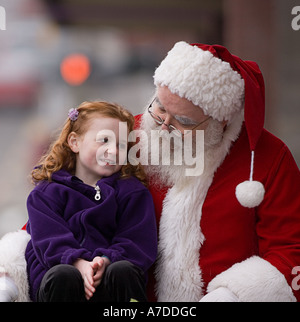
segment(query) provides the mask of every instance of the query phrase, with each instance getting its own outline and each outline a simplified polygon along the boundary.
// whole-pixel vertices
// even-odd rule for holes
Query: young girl
[[[127,136],[119,143],[119,122],[126,122],[129,132],[133,130],[134,118],[129,112],[114,104],[103,102],[84,102],[76,109],[72,109],[59,137],[31,174],[36,187],[28,197],[27,205],[29,218],[26,231],[32,236],[25,253],[30,289],[31,299],[35,301],[129,301],[133,299],[139,301],[146,301],[145,286],[147,271],[156,259],[157,249],[157,235],[152,197],[145,186],[145,176],[140,165],[135,166],[126,163],[127,151]]]

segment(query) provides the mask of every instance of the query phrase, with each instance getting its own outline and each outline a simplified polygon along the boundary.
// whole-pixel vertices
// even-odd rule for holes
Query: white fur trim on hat
[[[189,45],[188,43],[182,41],[175,44],[166,57],[155,71],[154,78],[154,82],[156,86],[167,86],[171,92],[189,100],[194,104],[202,108],[205,114],[209,115],[220,121],[231,121],[233,114],[242,109],[244,98],[244,81],[238,72],[234,71],[229,64],[214,56],[211,52],[203,50],[196,46]]]

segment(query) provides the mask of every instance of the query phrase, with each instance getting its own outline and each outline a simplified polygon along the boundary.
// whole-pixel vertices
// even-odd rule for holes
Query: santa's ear
[[[78,153],[79,151],[79,139],[78,135],[74,132],[72,132],[68,135],[68,139],[67,141],[70,148],[74,153]]]

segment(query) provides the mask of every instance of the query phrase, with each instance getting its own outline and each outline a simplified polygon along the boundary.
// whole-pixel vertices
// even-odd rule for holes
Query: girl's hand
[[[73,265],[79,270],[81,274],[84,281],[85,295],[86,299],[89,300],[93,295],[96,289],[96,288],[101,282],[104,272],[106,268],[110,263],[109,259],[105,257],[101,257],[97,256],[90,262],[80,258],[75,261]]]
[[[97,256],[93,259],[92,264],[93,262],[94,272],[95,272],[93,278],[94,282],[94,286],[96,287],[100,284],[104,273],[106,268],[110,263],[109,259],[106,257],[101,257]]]
[[[93,277],[95,273],[95,263],[84,260],[79,258],[74,262],[73,266],[75,266],[80,272],[82,276],[84,282],[85,296],[88,301],[93,295],[96,289],[95,288],[94,281]]]

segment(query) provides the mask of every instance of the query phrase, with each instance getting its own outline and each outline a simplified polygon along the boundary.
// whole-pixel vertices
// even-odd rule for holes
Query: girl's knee
[[[71,282],[75,280],[80,280],[82,279],[81,274],[78,269],[71,265],[61,264],[60,264],[53,267],[46,273],[45,277],[49,280],[51,279],[52,281],[66,283]]]
[[[125,260],[123,260],[111,264],[107,267],[106,272],[109,276],[115,279],[118,278],[122,279],[127,278],[136,278],[136,277],[140,278],[144,275],[141,269],[130,262]]]
[[[84,291],[83,280],[80,272],[74,266],[70,265],[60,264],[49,269],[43,278],[39,289],[37,295],[37,300],[40,302],[66,302],[72,301],[76,302],[82,300],[84,296]]]
[[[131,263],[127,261],[119,261],[109,265],[106,270],[103,282],[106,289],[113,301],[122,302],[127,302],[133,299],[140,301],[145,301],[147,300],[145,292],[145,283],[144,274],[142,270],[138,267]]]
[[[134,270],[134,265],[128,261],[123,260],[121,261],[115,262],[111,264],[107,267],[107,271],[108,273],[119,274],[126,274]]]

